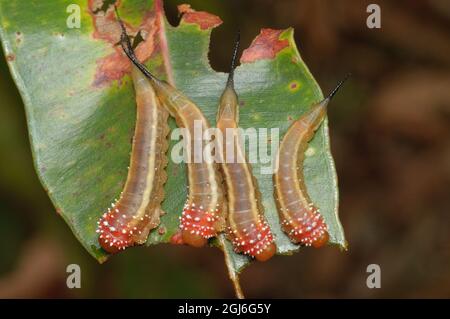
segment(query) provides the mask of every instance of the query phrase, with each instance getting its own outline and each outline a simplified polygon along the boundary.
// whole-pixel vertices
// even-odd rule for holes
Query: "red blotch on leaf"
[[[286,47],[290,45],[287,39],[280,40],[279,38],[281,34],[284,30],[262,29],[259,35],[254,39],[252,43],[248,49],[244,50],[240,61],[243,63],[249,63],[254,62],[258,60],[265,59],[272,59],[276,57],[276,54]]]
[[[223,21],[217,16],[213,14],[207,12],[201,11],[196,11],[188,4],[182,4],[177,7],[179,12],[182,16],[181,23],[190,23],[199,25],[200,29],[207,30],[219,26]]]
[[[131,64],[129,60],[123,52],[121,46],[119,45],[121,30],[116,17],[112,6],[105,12],[98,10],[103,1],[95,0],[88,0],[89,11],[92,17],[94,27],[93,38],[102,40],[110,44],[114,49],[113,53],[103,58],[97,60],[97,68],[93,85],[97,87],[109,84],[109,82],[120,79],[131,70]],[[155,13],[150,11],[145,13],[143,21],[136,29],[124,22],[129,34],[134,35],[139,29],[144,40],[136,49],[136,54],[140,61],[145,61],[152,55],[155,47],[154,40],[154,35],[159,29],[156,23]]]

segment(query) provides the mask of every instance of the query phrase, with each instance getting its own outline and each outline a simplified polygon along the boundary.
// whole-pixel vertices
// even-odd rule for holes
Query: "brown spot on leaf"
[[[15,34],[15,36],[16,44],[19,45],[21,44],[23,37],[22,33],[19,31],[18,30]]]
[[[258,60],[265,59],[272,59],[276,57],[276,54],[286,47],[290,45],[287,39],[280,40],[279,38],[281,34],[284,30],[262,29],[260,33],[253,41],[249,48],[244,51],[241,58],[241,63],[249,63],[254,62]]]
[[[114,48],[114,53],[97,60],[97,68],[93,85],[99,87],[106,85],[112,81],[117,80],[121,80],[123,76],[131,71],[131,64],[129,60],[123,52],[121,46],[119,45],[121,30],[115,15],[114,7],[110,5],[106,11],[99,10],[103,4],[103,0],[89,0],[88,4],[89,8],[89,12],[92,16],[94,28],[93,37],[106,42]],[[154,36],[158,31],[158,27],[156,23],[155,14],[153,11],[149,11],[144,14],[143,22],[136,28],[128,24],[124,21],[128,34],[133,36],[140,30],[143,40],[136,49],[136,54],[140,61],[144,62],[153,54],[154,48]],[[120,1],[117,1],[116,5],[120,6]]]
[[[291,58],[291,62],[294,64],[299,64],[301,62],[299,58],[300,57],[294,56]]]
[[[288,87],[291,92],[295,92],[299,90],[301,86],[299,81],[296,80],[294,80],[290,82]]]
[[[6,55],[6,60],[9,62],[11,62],[15,60],[15,55],[13,54],[10,54]]]
[[[219,26],[223,21],[217,16],[213,14],[207,12],[201,11],[196,11],[188,4],[182,4],[177,7],[179,12],[182,16],[181,23],[190,23],[199,25],[201,30],[207,30]]]

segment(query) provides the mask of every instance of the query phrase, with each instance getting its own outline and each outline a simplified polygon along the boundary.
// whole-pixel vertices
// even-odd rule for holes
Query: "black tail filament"
[[[237,32],[237,34],[234,49],[231,63],[229,76],[228,77],[227,83],[227,87],[233,87],[234,85],[234,72],[236,67],[236,63],[237,55],[239,50],[240,42],[240,31]]]
[[[117,19],[121,28],[121,32],[120,43],[124,52],[135,66],[148,78],[152,80],[156,79],[155,78],[151,72],[140,62],[136,56],[129,37],[128,35],[124,24],[120,17],[116,5],[115,7],[115,11]]]
[[[332,91],[326,98],[325,100],[331,100],[342,86],[347,80],[351,75],[351,73],[348,73],[345,77],[345,78],[340,81]]]

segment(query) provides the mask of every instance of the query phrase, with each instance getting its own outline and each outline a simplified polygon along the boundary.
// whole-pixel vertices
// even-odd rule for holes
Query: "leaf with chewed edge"
[[[120,193],[126,178],[136,113],[133,89],[129,74],[131,64],[118,46],[120,32],[112,6],[101,0],[78,1],[56,0],[51,2],[11,0],[0,2],[0,35],[11,72],[25,103],[29,131],[36,169],[42,182],[57,210],[89,253],[102,263],[108,256],[100,247],[97,240],[96,223],[103,212]],[[117,0],[118,9],[131,34],[140,36],[144,39],[136,50],[138,56],[156,76],[166,79],[197,103],[214,126],[219,97],[225,85],[227,74],[214,71],[208,61],[211,30],[222,23],[219,17],[206,12],[196,11],[184,4],[178,8],[183,13],[179,26],[172,27],[165,18],[161,0]],[[242,128],[270,129],[279,128],[280,139],[293,120],[297,118],[313,103],[322,99],[322,93],[300,56],[294,42],[293,29],[281,30],[263,29],[249,48],[245,50],[235,74],[235,84],[240,100],[240,124]],[[338,218],[338,194],[336,173],[330,151],[327,121],[325,121],[310,144],[304,166],[306,183],[312,199],[319,206],[329,228],[330,243],[345,248],[346,244],[342,227]],[[185,165],[169,162],[163,209],[166,213],[161,219],[161,225],[151,232],[147,244],[177,242],[178,218],[186,199],[186,186]],[[275,236],[279,254],[290,254],[300,247],[291,243],[281,230],[273,196],[272,175],[263,172],[268,163],[253,163],[253,171],[259,183],[266,216]],[[223,247],[231,277],[240,272],[251,260],[247,257],[234,253],[230,244],[222,238],[212,243]],[[69,29],[66,24],[68,5],[77,4],[81,9],[81,28]],[[249,148],[250,157],[258,152],[257,148]],[[178,141],[170,141],[172,147]],[[176,126],[171,119],[171,128]]]

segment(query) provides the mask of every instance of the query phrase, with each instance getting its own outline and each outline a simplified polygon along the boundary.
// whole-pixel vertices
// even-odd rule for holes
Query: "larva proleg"
[[[275,195],[280,221],[283,229],[292,242],[301,244],[307,246],[320,247],[328,243],[329,239],[328,228],[319,209],[312,201],[308,193],[304,180],[303,169],[304,153],[308,146],[309,141],[313,138],[315,131],[319,128],[325,117],[327,112],[327,105],[346,79],[343,79],[327,98],[311,107],[308,111],[292,124],[283,138],[278,151],[276,167],[278,168],[273,177]]]
[[[136,94],[137,108],[137,114],[135,130],[132,146],[130,165],[126,182],[122,193],[118,201],[113,204],[103,215],[98,223],[99,242],[102,248],[110,253],[114,253],[136,244],[143,244],[146,240],[150,230],[158,226],[160,218],[160,204],[164,197],[163,185],[167,178],[164,168],[167,164],[166,152],[168,147],[166,138],[169,128],[167,123],[168,113],[160,104],[149,81],[137,68],[133,67],[132,77]]]
[[[217,163],[203,160],[196,162],[191,159],[187,163],[189,189],[187,201],[180,218],[180,226],[183,242],[195,247],[200,247],[205,245],[208,239],[214,237],[224,229],[226,210],[224,191]],[[178,126],[185,129],[187,133],[186,143],[191,154],[195,153],[190,149],[200,142],[203,151],[208,141],[195,141],[194,127],[199,124],[203,132],[211,127],[206,118],[196,104],[167,82],[160,80],[150,73],[144,65],[137,60],[125,29],[121,23],[122,29],[121,43],[124,51],[132,62],[149,80],[155,90],[160,102],[176,120]]]
[[[222,168],[227,188],[227,197],[228,207],[227,224],[228,234],[236,251],[243,253],[262,261],[270,259],[276,253],[276,247],[271,230],[264,216],[257,182],[253,175],[251,167],[246,158],[241,145],[241,138],[238,126],[239,119],[238,98],[234,88],[234,67],[239,41],[238,37],[234,52],[230,74],[225,89],[221,95],[217,117],[217,128],[222,132],[223,142],[221,146],[222,161]],[[232,152],[235,158],[229,158],[228,147],[233,146]]]

